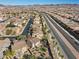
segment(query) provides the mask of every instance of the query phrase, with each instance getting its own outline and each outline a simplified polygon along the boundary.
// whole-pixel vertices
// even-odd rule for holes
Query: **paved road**
[[[67,38],[65,38],[59,30],[58,28],[59,28],[54,21],[51,21],[51,20],[48,15],[47,15],[43,13],[43,15],[47,23],[51,30],[54,34],[61,46],[64,51],[68,57],[70,59],[76,59],[78,54],[79,54],[74,48],[67,40]]]
[[[74,42],[78,39],[73,38],[65,29],[64,31],[64,27],[63,29],[59,24],[56,24],[56,22],[53,22],[55,21],[50,18],[50,16],[47,17],[51,19],[48,19],[54,24],[54,25],[63,35],[73,46],[79,53],[79,45]]]

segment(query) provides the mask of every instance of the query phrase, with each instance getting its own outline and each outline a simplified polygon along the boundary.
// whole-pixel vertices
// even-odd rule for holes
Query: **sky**
[[[0,4],[9,5],[27,5],[40,4],[79,4],[79,0],[0,0]]]

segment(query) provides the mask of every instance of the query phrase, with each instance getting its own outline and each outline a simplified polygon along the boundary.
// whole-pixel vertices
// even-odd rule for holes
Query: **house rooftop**
[[[12,50],[15,50],[20,49],[24,47],[29,47],[25,44],[27,43],[23,40],[19,41],[15,41],[15,42],[12,48],[14,49]]]

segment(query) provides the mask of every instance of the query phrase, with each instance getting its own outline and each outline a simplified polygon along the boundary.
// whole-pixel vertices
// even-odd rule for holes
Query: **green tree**
[[[46,52],[46,48],[42,47],[39,49],[44,52]]]
[[[24,35],[20,35],[16,37],[17,40],[21,40],[26,39],[26,36]]]
[[[37,58],[33,55],[25,55],[24,54],[23,59],[35,59]]]

